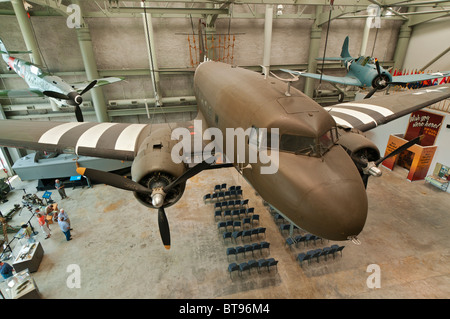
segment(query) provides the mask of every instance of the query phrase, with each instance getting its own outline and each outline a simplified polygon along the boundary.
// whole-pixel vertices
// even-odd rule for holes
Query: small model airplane
[[[377,90],[381,90],[385,88],[389,85],[405,85],[413,82],[417,82],[450,76],[450,71],[440,72],[428,74],[416,74],[397,76],[393,76],[385,69],[380,66],[377,59],[369,56],[361,56],[357,58],[353,58],[348,51],[349,37],[347,36],[344,41],[342,48],[340,57],[335,57],[325,58],[325,60],[332,61],[341,61],[347,70],[346,76],[342,77],[325,75],[281,69],[282,71],[301,76],[317,79],[321,79],[328,82],[364,88],[373,87],[366,97],[367,98],[371,97]],[[317,58],[319,61],[323,58]]]
[[[368,201],[365,187],[369,176],[380,176],[381,172],[377,167],[383,160],[411,146],[417,139],[400,147],[383,158],[377,147],[361,133],[449,97],[450,84],[388,96],[377,97],[367,100],[330,106],[327,110],[293,87],[286,95],[286,83],[275,78],[267,78],[256,72],[219,62],[207,61],[197,67],[194,77],[194,90],[199,108],[197,118],[186,123],[144,124],[58,122],[52,121],[0,120],[0,146],[73,153],[81,155],[132,161],[131,180],[105,171],[80,167],[76,169],[78,173],[99,182],[133,192],[137,200],[145,206],[158,210],[158,222],[162,241],[166,248],[170,248],[170,231],[165,209],[177,202],[183,195],[187,180],[203,170],[233,166],[248,182],[262,198],[298,227],[323,238],[341,241],[355,238],[363,230],[368,212]],[[182,153],[175,132],[179,129],[188,131],[182,139],[189,147],[194,144],[190,155],[186,147],[184,154],[191,158],[201,145],[201,162],[175,161],[173,155]],[[222,152],[230,160],[216,165],[207,149],[214,139],[215,154]],[[238,136],[227,132],[249,131],[237,146],[234,142]],[[262,133],[265,128],[270,134],[270,142]],[[263,172],[273,164],[276,169],[269,172]],[[214,130],[218,135],[207,135],[207,130]],[[256,148],[257,156],[251,160],[251,154]],[[245,153],[237,151],[240,145]],[[199,136],[201,141],[195,145]]]
[[[0,97],[15,98],[48,97],[59,107],[66,106],[74,106],[76,118],[79,122],[83,122],[83,116],[79,105],[83,102],[82,96],[92,88],[109,84],[123,80],[123,78],[113,77],[104,78],[72,84],[69,84],[59,77],[43,71],[41,68],[29,62],[10,56],[10,54],[27,53],[31,53],[28,51],[8,51],[0,38],[0,53],[7,64],[9,70],[13,70],[21,77],[25,80],[29,87],[28,89],[18,90],[0,90]]]

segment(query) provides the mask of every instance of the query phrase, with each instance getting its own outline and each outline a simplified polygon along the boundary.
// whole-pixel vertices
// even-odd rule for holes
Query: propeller
[[[374,162],[375,165],[377,166],[387,159],[400,153],[407,149],[413,145],[416,144],[421,141],[424,137],[424,135],[421,135],[404,144],[393,151],[387,155]]]
[[[377,73],[378,73],[377,78],[375,78],[372,84],[373,88],[372,89],[364,98],[365,99],[370,98],[374,93],[380,89],[383,89],[390,85],[405,85],[405,83],[399,82],[390,82],[386,80],[386,76],[381,73],[381,68],[377,59],[375,62]],[[383,81],[385,82],[384,86],[381,82]],[[375,79],[376,80],[378,81],[376,83]]]
[[[152,190],[147,188],[136,182],[122,176],[108,172],[98,170],[89,168],[79,167],[76,170],[78,174],[85,176],[91,179],[101,183],[125,190],[137,192],[142,193],[151,194]]]
[[[62,100],[68,100],[70,105],[74,105],[75,116],[76,116],[78,122],[82,122],[84,121],[81,109],[79,105],[83,102],[82,95],[89,91],[90,90],[97,84],[97,80],[95,80],[91,82],[90,81],[89,85],[84,88],[80,94],[74,91],[66,95],[66,94],[61,93],[53,91],[43,91],[43,94],[49,97],[50,97]]]
[[[374,176],[378,177],[382,174],[378,167],[381,163],[389,158],[394,156],[406,150],[413,145],[419,143],[423,139],[424,135],[422,135],[417,137],[397,148],[385,156],[375,161],[368,162],[368,161],[358,157],[353,157],[353,161],[357,162],[357,166],[359,166],[361,173],[361,177],[366,188],[369,176]]]
[[[49,97],[55,98],[57,99],[68,100],[71,98],[68,95],[53,91],[43,91],[43,94]]]
[[[383,81],[383,77],[381,73],[381,68],[379,64],[378,60],[375,60],[376,69],[378,74],[377,77],[373,80],[372,85],[373,88],[372,89],[364,98],[365,99],[370,98],[377,90],[385,88],[388,84],[388,82],[386,82],[387,84],[386,85],[382,85],[379,81]]]
[[[185,182],[192,177],[204,170],[209,168],[214,162],[213,158],[210,158],[189,169],[171,183],[161,188],[150,189],[136,182],[118,175],[111,173],[89,168],[79,167],[76,168],[77,173],[102,183],[118,188],[139,193],[149,194],[152,198],[152,205],[158,209],[158,223],[160,234],[163,244],[166,249],[170,249],[170,229],[167,217],[165,213],[164,202],[165,197],[168,192],[178,185]]]

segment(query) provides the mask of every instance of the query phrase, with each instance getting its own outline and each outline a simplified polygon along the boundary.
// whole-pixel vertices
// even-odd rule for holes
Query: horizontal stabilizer
[[[324,60],[325,61],[344,61],[348,59],[349,58],[335,57],[327,57],[323,58],[316,58],[316,60],[320,61]]]

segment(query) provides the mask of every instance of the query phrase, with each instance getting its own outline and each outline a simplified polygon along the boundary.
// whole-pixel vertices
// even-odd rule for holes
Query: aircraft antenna
[[[291,79],[287,79],[281,78],[276,75],[272,72],[270,72],[272,75],[273,76],[279,80],[280,80],[287,83],[288,87],[287,86],[287,91],[285,93],[286,96],[291,96],[290,91],[291,83],[299,80],[299,77],[291,73],[289,73],[292,77]]]

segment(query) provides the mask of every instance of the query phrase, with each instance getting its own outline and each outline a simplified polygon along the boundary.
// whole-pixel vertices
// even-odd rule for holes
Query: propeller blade
[[[380,76],[381,74],[380,66],[378,60],[376,60],[375,63],[378,75]]]
[[[375,164],[377,166],[387,159],[398,154],[407,149],[413,145],[419,142],[424,136],[422,135],[420,136],[419,136],[399,147],[384,157],[376,161]]]
[[[81,109],[79,105],[77,105],[79,104],[75,105],[75,112],[76,118],[78,122],[82,122],[84,121]]]
[[[170,249],[170,233],[169,224],[163,207],[158,208],[158,222],[160,234],[163,244],[166,249]]]
[[[91,89],[97,84],[97,80],[95,80],[91,82],[88,86],[84,88],[82,92],[79,94],[82,95]]]
[[[168,185],[164,187],[163,191],[166,193],[171,189],[181,183],[185,182],[190,178],[194,176],[204,170],[210,167],[210,165],[214,162],[208,163],[209,162],[213,160],[211,158],[201,163],[196,165],[188,170],[174,181]]]
[[[129,179],[116,174],[111,173],[89,168],[79,167],[76,170],[78,174],[85,176],[91,179],[114,187],[130,191],[134,191],[134,192],[151,194],[153,191],[145,187],[140,184]]]
[[[377,87],[373,88],[364,98],[365,99],[367,99],[371,97],[378,89]]]
[[[70,97],[64,94],[58,92],[52,91],[43,91],[42,93],[47,96],[53,98],[65,100],[70,100]]]
[[[367,189],[367,187],[369,175],[365,174],[362,174],[361,176],[365,189]]]

